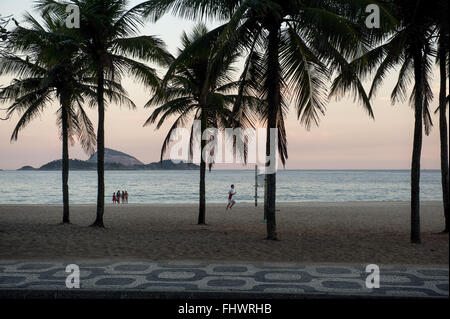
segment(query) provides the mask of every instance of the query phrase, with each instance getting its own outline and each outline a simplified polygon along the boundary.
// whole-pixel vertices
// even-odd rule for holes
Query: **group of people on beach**
[[[113,193],[112,198],[113,203],[116,204],[114,203],[120,204],[122,201],[122,204],[127,204],[128,202],[128,193],[126,190],[122,191],[118,190],[118,191]],[[234,184],[233,186],[232,184],[231,187],[228,193],[228,203],[226,209],[226,210],[230,209],[234,206],[236,202],[233,198],[233,197],[236,193]]]
[[[112,198],[114,205],[115,203],[120,204],[121,201],[122,203],[123,204],[128,203],[128,193],[126,190],[121,192],[119,189],[118,191],[113,193],[113,197]]]

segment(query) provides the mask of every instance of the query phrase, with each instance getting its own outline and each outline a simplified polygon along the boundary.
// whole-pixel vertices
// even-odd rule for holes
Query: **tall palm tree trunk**
[[[439,51],[440,67],[440,82],[439,105],[440,152],[441,152],[441,178],[442,186],[443,200],[445,223],[444,233],[449,233],[449,214],[450,204],[449,181],[449,168],[448,145],[447,116],[446,118],[446,97],[447,93],[446,82],[447,77],[446,70],[446,49],[444,45],[445,40],[441,40]]]
[[[415,103],[414,107],[415,111],[415,120],[414,133],[413,148],[411,170],[411,232],[410,237],[411,243],[421,243],[420,224],[420,165],[422,144],[423,132],[423,105],[422,82],[422,53],[420,48],[416,48],[414,54],[414,73],[416,90],[415,91]]]
[[[104,69],[100,62],[97,72],[97,92],[98,114],[97,148],[97,167],[98,183],[97,206],[96,220],[92,226],[104,227],[103,217],[104,213],[105,186],[104,183],[104,155],[105,151],[104,136],[104,119],[105,115],[104,104]]]
[[[62,124],[62,182],[63,204],[63,218],[62,223],[70,223],[69,204],[69,189],[68,185],[69,169],[69,161],[68,140],[68,136],[69,118],[68,114],[69,110],[69,105],[68,100],[66,96],[62,95],[61,98],[61,102],[62,112],[61,116]]]
[[[280,107],[281,100],[280,97],[280,91],[281,71],[279,61],[279,53],[280,37],[279,32],[280,24],[275,22],[269,27],[268,44],[268,59],[267,80],[268,90],[267,94],[268,106],[267,132],[266,143],[266,158],[270,160],[266,165],[266,167],[270,166],[275,167],[276,157],[275,149],[271,152],[270,142],[271,140],[271,128],[277,128],[277,113]],[[267,219],[267,239],[272,240],[277,240],[276,223],[276,172],[270,173],[266,175],[266,188],[267,194],[265,197],[266,201],[264,207],[264,214]]]
[[[203,107],[201,114],[201,141],[200,146],[201,144],[200,157],[201,155],[200,169],[199,202],[199,209],[198,224],[201,225],[206,223],[205,219],[206,211],[206,200],[205,196],[206,190],[205,181],[206,167],[206,163],[203,157],[203,150],[206,144],[206,141],[202,139],[202,135],[206,128],[206,111]]]

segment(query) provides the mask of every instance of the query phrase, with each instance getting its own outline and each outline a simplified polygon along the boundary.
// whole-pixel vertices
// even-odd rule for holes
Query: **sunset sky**
[[[326,115],[322,117],[320,125],[308,131],[297,120],[293,105],[287,120],[288,143],[289,157],[286,168],[291,169],[410,169],[414,116],[413,110],[407,102],[392,106],[390,102],[390,94],[398,74],[394,73],[389,75],[383,87],[372,101],[376,120],[371,120],[361,106],[350,97],[337,101],[331,100],[327,107]],[[106,115],[106,146],[133,155],[143,162],[147,163],[159,160],[159,151],[163,140],[171,122],[155,132],[155,127],[142,127],[151,110],[142,108],[152,93],[147,89],[134,83],[132,79],[126,79],[124,83],[132,99],[138,106],[137,110],[131,111],[126,108],[109,104]],[[18,118],[16,117],[9,121],[0,121],[0,169],[16,169],[26,165],[38,167],[50,161],[61,157],[61,143],[58,137],[55,114],[57,107],[57,102],[40,117],[34,120],[19,136],[19,140],[11,144],[10,136]],[[182,31],[190,31],[195,22],[183,20],[167,15],[155,24],[148,23],[141,33],[160,36],[166,43],[170,52],[176,53]],[[434,127],[430,135],[424,137],[422,160],[422,169],[439,169],[439,140],[438,115],[433,115]],[[0,0],[0,14],[4,16],[12,14],[19,19],[26,10],[31,11],[33,0]],[[432,87],[435,97],[432,107],[433,113],[437,106],[439,86],[437,69],[435,69]],[[88,159],[77,143],[70,150],[70,158]],[[97,123],[96,109],[91,109],[89,113],[93,123]],[[12,78],[0,77],[0,87],[8,84]],[[135,0],[131,2],[132,5],[141,1]],[[229,166],[220,166],[220,168],[232,168]],[[217,25],[216,21],[208,25]],[[0,117],[5,115],[0,110]]]

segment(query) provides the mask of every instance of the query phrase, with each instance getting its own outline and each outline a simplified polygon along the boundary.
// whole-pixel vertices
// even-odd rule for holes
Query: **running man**
[[[236,201],[232,198],[236,193],[236,191],[234,189],[235,187],[233,183],[231,186],[231,188],[228,193],[228,204],[226,208],[226,210],[230,209],[234,206],[235,202]]]

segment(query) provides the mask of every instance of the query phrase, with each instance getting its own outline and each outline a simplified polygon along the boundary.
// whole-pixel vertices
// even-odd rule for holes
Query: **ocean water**
[[[410,174],[408,170],[280,170],[277,174],[277,202],[327,201],[366,201],[409,200],[410,192],[409,182]],[[198,201],[198,193],[199,171],[105,171],[106,203],[112,202],[112,192],[119,190],[128,190],[130,203],[194,203]],[[61,174],[57,171],[0,171],[0,203],[53,204],[61,204]],[[230,184],[235,184],[237,193],[235,197],[238,202],[254,202],[255,171],[249,170],[214,170],[206,173],[206,197],[208,202],[226,202]],[[97,176],[95,171],[72,171],[69,178],[70,203],[96,203],[96,194]],[[421,173],[421,200],[441,200],[440,170],[426,170]],[[261,203],[263,199],[263,187],[259,187],[258,191]]]

